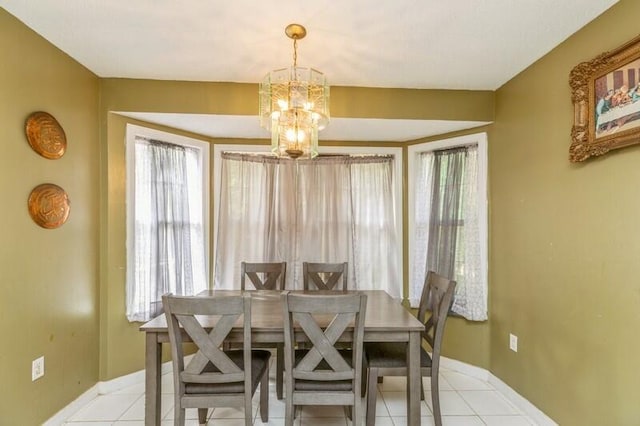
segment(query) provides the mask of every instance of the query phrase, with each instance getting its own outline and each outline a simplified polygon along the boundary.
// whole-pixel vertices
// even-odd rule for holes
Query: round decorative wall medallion
[[[28,200],[28,206],[29,214],[36,224],[44,228],[49,229],[57,228],[64,224],[68,218],[70,210],[70,202],[67,193],[60,187],[54,184],[47,183],[39,185],[32,190]]]
[[[65,132],[55,118],[51,115],[43,111],[39,111],[31,114],[26,121],[25,129],[28,142],[35,152],[48,159],[58,159],[64,155],[67,144]]]

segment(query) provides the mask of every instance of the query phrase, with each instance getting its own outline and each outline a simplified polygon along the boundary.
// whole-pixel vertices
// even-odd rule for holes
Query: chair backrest
[[[354,389],[359,388],[362,360],[364,324],[366,313],[367,295],[358,293],[350,294],[328,295],[292,294],[287,292],[283,294],[285,342],[285,370],[292,372],[293,380],[319,380],[323,381],[354,380]],[[297,324],[309,340],[310,344],[309,350],[301,361],[293,367],[294,351],[294,324]],[[352,339],[346,339],[352,342],[352,358],[350,366],[336,348],[336,343],[349,327],[353,327]],[[318,369],[324,359],[322,365],[324,369]]]
[[[247,276],[257,291],[258,290],[284,290],[284,285],[286,278],[286,262],[276,263],[255,263],[241,262],[241,290],[245,290],[245,279]]]
[[[425,329],[422,334],[423,339],[426,340],[433,350],[434,359],[439,356],[444,332],[444,328],[449,311],[452,304],[456,282],[439,275],[432,271],[428,271],[423,288],[419,306],[417,318],[425,324]],[[427,313],[431,316],[427,319]]]
[[[303,262],[303,282],[304,290],[312,290],[310,283],[314,284],[315,289],[320,290],[347,290],[348,274],[348,263],[319,263]],[[336,284],[340,281],[340,285]]]
[[[185,383],[220,383],[245,382],[244,389],[251,390],[251,300],[249,295],[239,296],[225,296],[203,297],[176,296],[168,294],[162,297],[168,327],[173,363],[176,392],[184,393]],[[220,348],[224,340],[232,329],[241,320],[243,324],[244,340],[244,364],[242,368],[235,364]],[[184,365],[183,345],[184,341],[182,330],[199,349],[188,364]],[[215,326],[208,332],[198,320],[195,315],[207,315],[219,317]],[[207,367],[210,362],[214,368]]]

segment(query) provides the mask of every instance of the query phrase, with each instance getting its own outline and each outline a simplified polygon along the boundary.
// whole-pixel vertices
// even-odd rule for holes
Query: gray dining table
[[[407,412],[408,424],[412,426],[420,424],[420,355],[421,333],[425,326],[397,301],[383,291],[370,290],[361,292],[367,294],[367,308],[364,329],[364,342],[395,342],[408,344],[407,359],[409,368],[407,382]],[[167,323],[163,314],[140,326],[140,330],[146,334],[145,380],[145,425],[161,425],[161,391],[162,343],[169,343]],[[248,291],[252,299],[251,318],[252,342],[261,343],[284,343],[282,300],[278,291],[255,291]],[[198,295],[206,296],[239,295],[244,292],[237,290],[206,290]],[[242,341],[242,324],[237,324],[229,335],[229,340]],[[217,317],[198,317],[207,329],[216,325]],[[305,291],[292,291],[297,294]]]

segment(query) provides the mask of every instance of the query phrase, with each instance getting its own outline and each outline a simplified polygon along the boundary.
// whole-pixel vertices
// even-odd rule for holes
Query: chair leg
[[[175,409],[174,412],[174,426],[184,426],[185,424],[185,411],[184,407],[179,409]]]
[[[260,411],[261,419],[263,423],[268,423],[269,395],[269,369],[267,368],[261,380],[260,389]]]
[[[368,386],[368,367],[366,361],[366,356],[364,361],[363,359],[361,376],[362,380],[361,385],[361,396],[363,399],[366,395],[367,390]]]
[[[364,398],[366,395],[368,387],[368,382],[366,372],[363,376],[363,382],[361,386],[361,398]]]
[[[421,401],[423,401],[425,400],[424,387],[424,383],[421,377],[420,383]]]
[[[361,399],[360,397],[356,395],[355,398],[354,405],[351,411],[352,411],[352,425],[357,426],[363,425],[362,424],[362,406]],[[374,422],[375,420],[375,415],[374,417]]]
[[[179,392],[176,391],[174,395],[174,426],[185,426],[185,409],[180,404],[181,399]]]
[[[206,408],[199,408],[198,411],[198,420],[200,425],[204,425],[207,423],[207,419],[208,409]]]
[[[439,395],[439,391],[438,372],[432,372],[431,379],[431,386],[432,400],[434,419],[435,426],[442,426],[442,422],[440,404]]]
[[[366,415],[366,426],[374,426],[375,424],[376,404],[377,394],[378,372],[377,368],[371,368],[371,366],[368,370],[367,384]]]
[[[291,378],[287,376],[285,381],[286,385],[286,389],[287,397],[285,400],[285,426],[293,426],[294,418],[294,413],[295,407],[292,400],[293,398],[293,394],[292,390],[293,386],[291,382]]]
[[[284,344],[277,344],[276,363],[276,392],[278,401],[283,399],[283,391],[284,369]]]
[[[252,426],[253,424],[253,414],[252,397],[250,389],[249,391],[245,393],[244,404],[244,414],[245,426]]]

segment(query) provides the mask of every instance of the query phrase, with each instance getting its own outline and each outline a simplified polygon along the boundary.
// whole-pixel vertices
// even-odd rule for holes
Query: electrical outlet
[[[509,346],[512,351],[517,352],[518,352],[518,338],[516,335],[512,334],[510,334]]]
[[[42,356],[32,361],[32,381],[34,381],[38,379],[43,376],[44,376],[45,371],[44,356]]]

